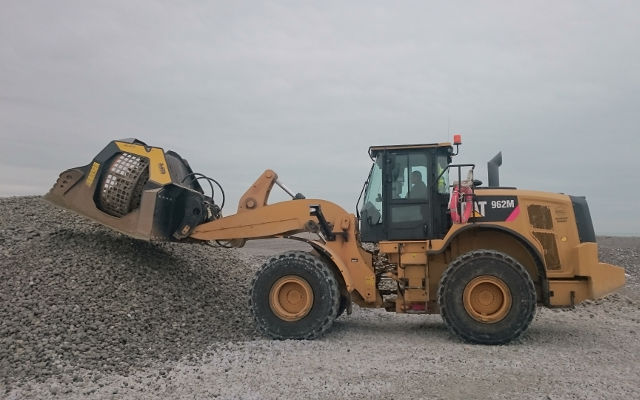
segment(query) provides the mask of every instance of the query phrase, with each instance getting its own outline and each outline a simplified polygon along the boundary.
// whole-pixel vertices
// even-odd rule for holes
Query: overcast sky
[[[370,145],[450,141],[453,132],[464,135],[461,156],[455,161],[479,163],[478,177],[486,182],[486,160],[503,150],[502,185],[587,196],[597,233],[640,234],[640,169],[636,157],[640,149],[640,1],[435,2],[431,1],[240,2],[232,1],[0,1],[0,196],[46,193],[63,169],[87,164],[110,140],[134,136],[152,145],[174,150],[189,160],[194,169],[220,180],[231,202],[225,214],[233,213],[240,195],[266,167],[274,169],[289,187],[310,197],[329,199],[352,211],[371,164],[366,152]]]

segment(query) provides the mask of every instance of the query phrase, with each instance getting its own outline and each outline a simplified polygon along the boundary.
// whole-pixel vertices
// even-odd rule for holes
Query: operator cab
[[[362,242],[377,242],[385,240],[418,240],[443,238],[452,224],[447,213],[449,196],[449,172],[447,167],[451,162],[453,151],[451,143],[431,144],[388,146],[374,146],[369,149],[370,156],[374,162],[366,184],[363,203],[360,215],[360,232]]]

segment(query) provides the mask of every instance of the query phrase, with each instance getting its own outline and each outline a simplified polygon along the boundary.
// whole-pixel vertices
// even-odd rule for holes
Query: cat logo
[[[474,201],[474,208],[472,216],[474,218],[480,218],[485,217],[485,210],[487,203],[487,201]],[[461,209],[462,213],[464,213],[466,208],[466,203],[461,203]]]
[[[473,217],[476,218],[484,217],[486,215],[485,210],[486,204],[487,206],[487,201],[476,201],[475,203]]]
[[[162,175],[166,174],[166,168],[164,164],[165,163],[159,162],[161,163],[158,163],[159,170]]]

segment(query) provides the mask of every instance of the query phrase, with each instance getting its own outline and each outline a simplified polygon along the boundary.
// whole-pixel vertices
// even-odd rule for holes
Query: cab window
[[[437,157],[437,166],[436,177],[440,176],[437,182],[437,187],[438,193],[443,194],[449,194],[449,170],[446,168],[449,164],[449,156],[444,154],[439,154]]]
[[[383,206],[382,169],[383,157],[378,157],[372,167],[369,177],[364,200],[363,206],[361,211],[363,219],[370,225],[382,224],[383,220]]]
[[[397,154],[392,158],[393,162],[393,166],[391,175],[392,189],[392,199],[426,200],[428,195],[427,192],[427,169],[428,157],[423,153],[406,153],[402,154]]]

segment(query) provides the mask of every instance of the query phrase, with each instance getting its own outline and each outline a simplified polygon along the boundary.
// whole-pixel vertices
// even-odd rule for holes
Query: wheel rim
[[[463,298],[464,307],[469,315],[476,320],[485,323],[496,323],[503,319],[508,313],[511,307],[512,299],[510,291],[508,287],[504,281],[494,276],[484,275],[475,278],[468,283],[464,289]]]
[[[296,321],[301,319],[308,314],[312,307],[313,303],[313,292],[308,282],[299,276],[290,275],[281,278],[271,287],[269,298],[270,306],[275,315],[281,319],[287,321]]]

